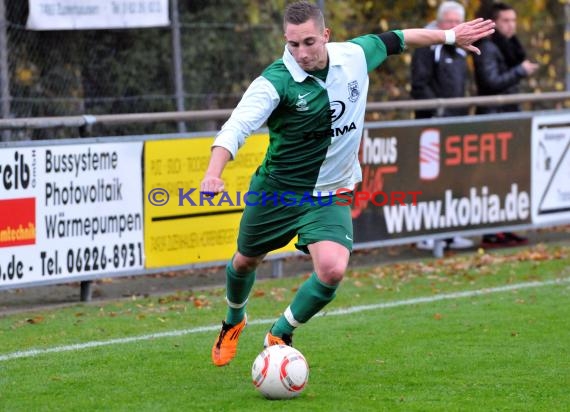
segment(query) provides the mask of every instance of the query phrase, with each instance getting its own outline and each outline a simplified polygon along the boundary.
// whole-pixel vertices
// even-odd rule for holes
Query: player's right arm
[[[245,142],[246,137],[261,127],[265,122],[279,103],[280,97],[272,84],[266,79],[260,76],[253,81],[246,91],[227,122],[223,125],[213,144],[209,164],[204,178],[201,183],[200,192],[215,194],[224,191],[224,183],[221,177],[226,164],[235,158],[238,150]]]
[[[226,149],[220,146],[216,146],[212,148],[209,164],[204,178],[201,183],[200,190],[203,193],[211,194],[213,195],[222,192],[224,189],[224,183],[221,176],[227,162],[231,160],[231,153]]]

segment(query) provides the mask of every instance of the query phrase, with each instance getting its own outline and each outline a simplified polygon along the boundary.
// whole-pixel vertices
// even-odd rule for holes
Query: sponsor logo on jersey
[[[352,123],[343,125],[344,126],[323,130],[319,130],[304,132],[303,136],[305,140],[306,139],[312,139],[310,138],[316,139],[341,136],[353,130],[358,129],[353,121]]]
[[[345,103],[337,100],[338,101],[332,101],[330,104],[330,111],[331,123],[333,123],[342,117],[345,111]]]

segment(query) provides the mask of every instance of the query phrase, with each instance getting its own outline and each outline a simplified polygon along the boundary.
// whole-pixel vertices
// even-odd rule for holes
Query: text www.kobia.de
[[[530,195],[524,191],[519,192],[517,184],[512,184],[510,192],[501,199],[500,195],[489,193],[488,187],[484,186],[480,189],[473,187],[469,189],[469,196],[454,198],[452,190],[446,190],[444,200],[420,201],[415,205],[410,204],[383,206],[383,211],[388,233],[412,232],[416,231],[462,227],[484,224],[488,224],[526,219],[530,212]]]

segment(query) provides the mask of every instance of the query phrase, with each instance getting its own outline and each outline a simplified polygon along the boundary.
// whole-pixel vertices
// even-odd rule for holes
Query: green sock
[[[334,299],[336,290],[339,286],[326,284],[319,280],[315,272],[300,286],[291,304],[272,327],[271,333],[276,336],[281,336],[284,334],[292,334],[294,329],[301,324],[305,323],[317,313],[325,306]]]
[[[228,305],[226,316],[226,323],[234,325],[242,321],[245,314],[245,307],[251,290],[255,281],[255,271],[244,273],[239,273],[234,269],[231,260],[226,267],[226,297]]]

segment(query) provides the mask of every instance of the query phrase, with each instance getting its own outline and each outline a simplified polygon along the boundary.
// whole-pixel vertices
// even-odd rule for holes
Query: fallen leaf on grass
[[[158,303],[161,304],[168,304],[173,302],[177,302],[183,300],[183,298],[179,295],[167,295],[169,296],[162,297],[158,299]]]
[[[26,322],[30,324],[38,324],[43,322],[44,321],[44,317],[40,315],[36,316],[35,317],[26,319]]]
[[[201,296],[194,298],[193,301],[194,306],[199,309],[201,308],[208,307],[211,305],[209,301],[207,300],[205,296],[201,295]]]
[[[285,299],[285,295],[286,289],[284,288],[272,288],[270,292],[271,296],[277,301],[282,301]]]

